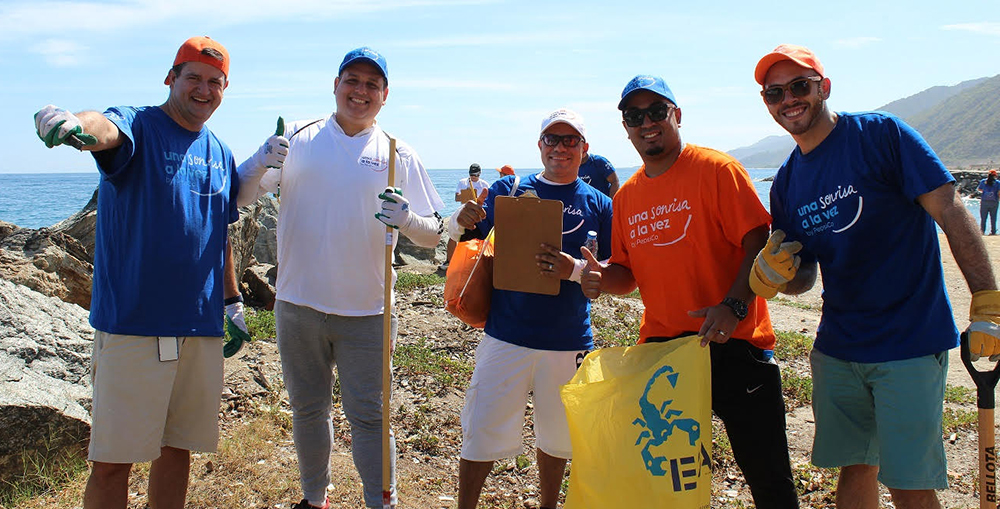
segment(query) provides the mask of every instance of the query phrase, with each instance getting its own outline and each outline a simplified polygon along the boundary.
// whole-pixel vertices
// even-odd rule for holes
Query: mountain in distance
[[[735,149],[728,152],[728,154],[740,161],[745,168],[776,168],[782,164],[795,146],[795,142],[790,135],[771,135],[749,146]]]
[[[877,109],[889,112],[901,118],[919,131],[947,166],[954,166],[981,163],[1000,158],[1000,75],[964,81],[954,86],[935,86],[908,97],[891,102]],[[790,135],[776,135],[767,137],[749,146],[735,149],[727,152],[749,168],[777,168],[782,164],[796,144]]]

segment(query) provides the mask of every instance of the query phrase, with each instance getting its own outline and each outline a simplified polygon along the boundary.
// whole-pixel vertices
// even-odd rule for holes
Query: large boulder
[[[259,229],[253,251],[253,255],[258,263],[277,265],[277,241],[276,236],[278,216],[278,200],[270,193],[259,199],[255,204],[261,206],[255,218]],[[247,210],[246,207],[240,211]]]
[[[97,205],[98,191],[96,188],[88,203],[81,210],[64,220],[52,225],[50,229],[56,232],[64,233],[74,238],[85,248],[87,256],[86,261],[93,264],[97,211]]]
[[[0,278],[25,286],[45,295],[52,296],[88,309],[90,304],[93,266],[92,257],[79,241],[66,233],[46,228],[36,230],[17,228],[5,222],[0,228],[0,233],[8,232],[0,238]]]
[[[34,291],[0,278],[0,398],[0,479],[10,479],[20,472],[23,460],[59,454],[66,450],[78,453],[89,436],[91,395],[89,368],[93,337],[93,330],[88,323],[88,313],[80,307]]]

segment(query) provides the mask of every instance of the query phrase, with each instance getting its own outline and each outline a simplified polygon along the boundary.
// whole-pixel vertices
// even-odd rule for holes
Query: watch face
[[[730,308],[733,312],[736,317],[740,320],[744,319],[748,313],[748,307],[746,303],[737,299],[726,297],[722,303]]]

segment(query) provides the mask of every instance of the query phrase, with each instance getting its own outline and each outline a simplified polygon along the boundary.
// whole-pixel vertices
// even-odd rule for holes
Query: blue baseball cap
[[[637,75],[631,80],[627,84],[621,94],[621,100],[618,105],[618,110],[624,110],[628,96],[639,90],[648,90],[657,94],[668,100],[677,107],[677,103],[672,92],[663,79],[657,76],[645,75]]]
[[[385,57],[376,51],[368,47],[361,47],[348,52],[345,56],[339,68],[338,75],[342,74],[344,69],[348,66],[359,61],[366,61],[375,65],[381,72],[385,80],[388,81],[387,65]]]

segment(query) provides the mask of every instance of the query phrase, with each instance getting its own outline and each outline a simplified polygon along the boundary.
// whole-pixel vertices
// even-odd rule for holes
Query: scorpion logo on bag
[[[664,378],[669,384],[668,395],[676,388],[679,375],[669,364],[658,369],[648,381],[639,402],[641,417],[635,419],[631,424],[639,425],[644,428],[635,442],[636,447],[646,439],[645,445],[642,449],[641,453],[646,469],[655,476],[663,476],[668,473],[663,464],[668,461],[667,456],[653,456],[649,449],[663,444],[670,438],[676,428],[686,432],[689,444],[694,447],[700,437],[701,429],[700,423],[696,420],[691,418],[676,418],[683,414],[683,411],[669,408],[674,399],[666,399],[658,407],[649,401],[649,395],[659,379]],[[663,388],[663,383],[658,385]]]

